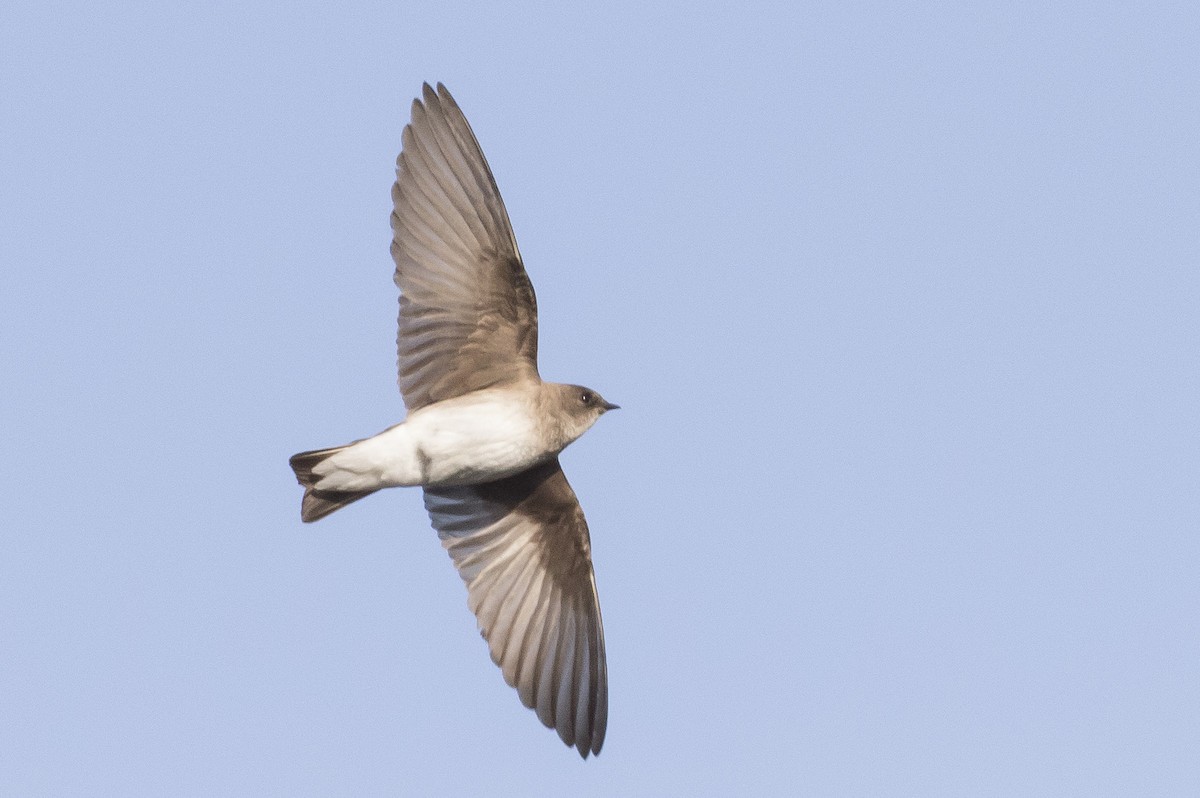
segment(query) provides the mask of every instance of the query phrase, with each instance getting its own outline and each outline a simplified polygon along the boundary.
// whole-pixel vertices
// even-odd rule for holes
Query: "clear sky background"
[[[1200,15],[1192,3],[390,3],[15,3],[0,18],[0,484],[0,795],[688,795],[935,796],[1192,795],[1200,778]],[[395,370],[389,190],[402,129],[423,80],[446,82],[465,110],[495,171],[540,301],[542,375],[593,386],[621,405],[562,457],[590,522],[607,638],[612,709],[605,751],[585,764],[523,708],[488,658],[458,579],[413,490],[380,493],[315,525],[302,525],[289,454],[373,434],[403,417]]]

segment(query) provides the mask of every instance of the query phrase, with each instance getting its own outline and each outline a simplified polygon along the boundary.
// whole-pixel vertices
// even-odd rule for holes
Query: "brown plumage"
[[[421,484],[432,523],[468,588],[468,603],[507,683],[516,689],[522,702],[585,758],[602,750],[607,722],[607,675],[603,631],[593,572],[589,531],[580,506],[556,455],[613,406],[585,387],[542,382],[537,369],[537,305],[500,194],[470,126],[446,88],[425,86],[405,129],[392,198],[394,280],[401,292],[398,331],[398,384],[409,412],[408,419],[376,436],[344,446],[299,453],[290,462],[303,487],[302,520],[314,521],[381,488]]]

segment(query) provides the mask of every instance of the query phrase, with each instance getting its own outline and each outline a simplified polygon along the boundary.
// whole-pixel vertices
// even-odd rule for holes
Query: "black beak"
[[[606,401],[603,405],[604,410],[607,411],[611,410],[620,409],[620,406]]]

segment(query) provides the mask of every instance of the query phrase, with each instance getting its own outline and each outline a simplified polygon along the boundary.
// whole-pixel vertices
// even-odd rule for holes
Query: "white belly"
[[[421,485],[472,484],[508,476],[523,470],[548,454],[541,450],[534,419],[525,403],[508,399],[487,399],[483,401],[451,401],[429,406],[413,414],[402,426],[407,427],[421,470]]]
[[[352,444],[328,458],[313,470],[321,476],[317,489],[360,490],[397,486],[445,486],[482,483],[520,472],[553,453],[544,449],[528,401],[504,391],[485,391],[431,405],[412,413],[406,421],[375,436]]]

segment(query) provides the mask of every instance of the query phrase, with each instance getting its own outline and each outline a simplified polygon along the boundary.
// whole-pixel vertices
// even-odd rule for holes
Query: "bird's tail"
[[[351,503],[375,492],[378,488],[362,490],[338,490],[318,489],[313,486],[321,479],[321,475],[314,473],[314,468],[328,458],[349,447],[341,446],[326,449],[303,452],[293,455],[289,462],[295,473],[298,481],[305,489],[301,510],[302,522],[312,522],[318,520]]]

